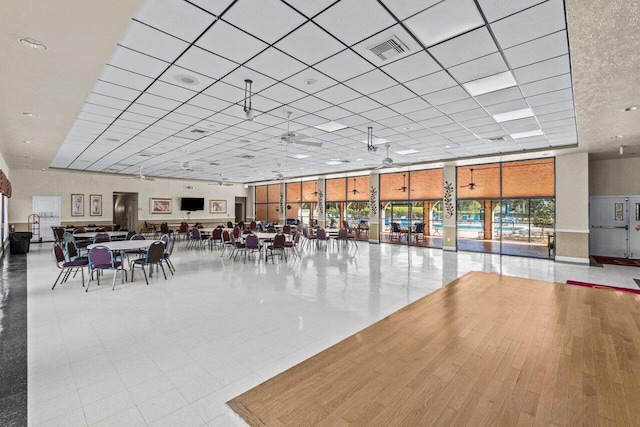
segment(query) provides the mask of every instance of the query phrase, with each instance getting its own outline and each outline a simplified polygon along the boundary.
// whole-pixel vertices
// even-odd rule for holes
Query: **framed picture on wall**
[[[156,198],[150,198],[150,213],[155,214],[172,214],[172,199]]]
[[[210,213],[226,213],[227,209],[227,201],[225,200],[210,200]]]
[[[623,203],[616,203],[614,204],[615,208],[615,221],[623,221]]]
[[[90,194],[90,216],[102,216],[102,195],[96,195],[92,194],[91,196]]]
[[[71,197],[71,216],[84,216],[84,194],[72,194]]]

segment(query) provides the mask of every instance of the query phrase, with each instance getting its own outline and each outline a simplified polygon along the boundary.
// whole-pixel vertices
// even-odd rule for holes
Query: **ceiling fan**
[[[174,162],[178,163],[180,169],[184,171],[192,171],[201,170],[201,168],[193,167],[192,162],[187,160],[188,151],[185,151],[184,157],[183,161],[176,161]]]
[[[138,173],[133,175],[129,177],[123,178],[126,179],[137,179],[143,181],[155,181],[155,179],[146,177],[143,173],[142,170],[142,166],[140,166],[139,171]]]
[[[406,174],[403,174],[403,186],[394,190],[399,191],[400,191],[404,193],[408,191],[408,188],[406,184]],[[409,190],[412,191],[416,191],[413,189]]]
[[[225,182],[229,180],[229,178],[222,177],[222,174],[218,173],[214,175],[216,175],[220,177],[219,179],[212,183],[207,184],[210,185],[229,186],[233,186],[234,184],[229,182]]]
[[[465,185],[461,185],[460,188],[464,188],[468,187],[470,190],[474,190],[474,189],[476,186],[473,179],[473,168],[471,168],[470,171],[470,180],[469,184]]]
[[[400,164],[395,164],[392,158],[389,157],[389,152],[390,144],[385,144],[386,150],[386,157],[382,160],[382,164],[375,168],[376,169],[386,168],[394,166],[399,167],[407,165],[406,163]]]
[[[314,182],[314,191],[308,194],[311,196],[316,197],[318,195],[317,182]]]
[[[286,143],[290,143],[314,147],[321,147],[323,143],[312,141],[303,141],[306,139],[311,138],[307,135],[294,133],[290,131],[290,118],[293,112],[289,111],[285,111],[284,113],[287,119],[287,132],[279,136],[280,142]]]
[[[357,190],[356,183],[356,178],[354,178],[353,181],[353,189],[349,191],[354,195],[361,193],[363,192],[359,190]]]

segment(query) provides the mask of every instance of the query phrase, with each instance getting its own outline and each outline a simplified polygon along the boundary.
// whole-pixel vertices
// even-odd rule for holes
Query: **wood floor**
[[[544,282],[473,271],[450,284],[228,402],[235,411],[252,426],[306,426],[313,425],[336,426],[361,425],[371,426],[484,425],[640,425],[640,295]]]

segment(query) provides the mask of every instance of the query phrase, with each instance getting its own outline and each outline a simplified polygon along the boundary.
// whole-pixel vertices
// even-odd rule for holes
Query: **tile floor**
[[[304,253],[300,259],[286,263],[233,262],[219,256],[218,250],[184,250],[184,244],[177,244],[173,259],[178,273],[165,281],[161,274],[145,285],[142,276],[111,291],[110,281],[85,293],[78,277],[50,290],[57,273],[49,245],[32,245],[28,258],[28,416],[30,425],[95,426],[236,426],[245,424],[224,403],[231,398],[319,352],[471,270],[475,270],[560,282],[570,279],[637,288],[632,278],[640,278],[640,268],[612,266],[594,267],[557,263],[553,261],[463,252],[455,253],[426,248],[361,243],[358,250]]]

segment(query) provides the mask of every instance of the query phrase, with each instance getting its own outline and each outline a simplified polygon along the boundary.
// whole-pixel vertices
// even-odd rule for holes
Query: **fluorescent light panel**
[[[388,142],[388,140],[384,138],[374,137],[372,139],[372,144],[375,145],[379,145],[384,144]],[[366,144],[368,143],[367,139],[360,142],[362,142]]]
[[[301,154],[293,154],[288,157],[299,159],[302,159],[310,157],[309,155]]]
[[[408,150],[396,151],[394,152],[401,155],[403,155],[414,154],[420,152],[414,149],[406,149]]]
[[[531,131],[516,133],[509,135],[514,139],[519,139],[531,137],[535,136],[539,136],[543,135],[543,131],[541,130],[535,130]]]
[[[517,84],[510,70],[505,72],[501,73],[462,84],[462,85],[471,96],[476,96],[515,86],[518,85]]]
[[[341,161],[330,161],[325,163],[328,165],[338,165],[344,163]]]
[[[333,121],[331,121],[326,123],[314,126],[315,128],[328,132],[333,132],[342,129],[347,128],[347,126],[340,123]]]
[[[503,122],[534,116],[534,114],[531,108],[522,109],[503,113],[493,115],[493,117],[498,123]]]

